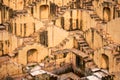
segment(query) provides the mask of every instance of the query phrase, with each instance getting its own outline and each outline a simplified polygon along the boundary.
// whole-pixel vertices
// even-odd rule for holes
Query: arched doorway
[[[109,70],[109,57],[107,55],[103,54],[102,53],[101,64],[101,68]]]
[[[31,63],[38,62],[38,57],[37,57],[38,55],[38,51],[35,49],[31,49],[27,51],[27,63]]]
[[[41,5],[40,8],[40,19],[48,19],[49,15],[49,6],[47,5]]]
[[[103,10],[103,20],[106,21],[110,21],[111,11],[110,13],[110,8],[108,7],[104,7]]]

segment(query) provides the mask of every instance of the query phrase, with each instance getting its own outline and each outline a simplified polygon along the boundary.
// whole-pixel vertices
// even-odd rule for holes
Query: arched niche
[[[103,54],[100,56],[102,56],[101,59],[101,68],[109,70],[109,57],[107,55]]]
[[[111,12],[109,7],[104,7],[103,10],[103,20],[106,21],[110,21],[111,16]]]
[[[38,59],[37,55],[38,57],[38,51],[35,49],[31,49],[27,51],[27,63],[33,63],[38,61],[37,57]]]
[[[39,9],[40,20],[41,19],[48,19],[49,15],[49,6],[47,5],[41,5]]]

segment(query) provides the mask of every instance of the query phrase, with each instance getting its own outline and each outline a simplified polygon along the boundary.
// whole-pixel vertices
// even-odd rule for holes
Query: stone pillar
[[[16,23],[16,35],[19,36],[20,36],[20,23]]]
[[[73,30],[77,29],[76,24],[77,14],[77,10],[73,10],[72,20],[73,19],[72,25],[73,24],[72,28]]]
[[[27,55],[26,51],[23,50],[22,52],[20,49],[18,56],[18,64],[26,65],[27,63]]]
[[[22,23],[21,32],[22,30],[21,37],[24,37],[24,23]]]
[[[24,38],[26,35],[26,24],[25,22],[23,28],[24,26]]]
[[[15,34],[15,20],[12,20],[11,24],[12,30],[12,34]]]
[[[9,9],[7,7],[6,15],[6,19],[9,20]]]
[[[35,7],[36,6],[33,6],[33,16],[34,18],[36,14],[35,10],[36,12]]]
[[[20,36],[22,36],[22,29],[23,23],[20,23]]]
[[[5,16],[4,11],[4,7],[2,7],[1,10],[1,17],[2,21],[1,19],[2,23],[4,22],[4,14]]]
[[[4,8],[4,22],[6,22],[7,16],[7,11],[5,6]]]
[[[2,22],[2,10],[0,8],[0,25]]]

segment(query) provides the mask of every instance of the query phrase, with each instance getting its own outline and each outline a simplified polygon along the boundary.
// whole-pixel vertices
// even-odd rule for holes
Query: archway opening
[[[109,70],[109,57],[107,55],[103,54],[102,54],[101,67],[101,68]]]
[[[38,51],[35,49],[31,49],[27,51],[27,63],[33,63],[38,62],[38,56],[37,58],[38,54]]]
[[[111,14],[110,9],[109,7],[104,7],[103,10],[103,20],[106,21],[110,21]]]
[[[49,15],[49,6],[47,5],[41,5],[40,8],[39,12],[40,10],[40,19],[48,19]]]

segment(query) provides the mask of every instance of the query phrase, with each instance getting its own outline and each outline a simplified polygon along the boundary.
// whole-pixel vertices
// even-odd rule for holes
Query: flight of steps
[[[89,28],[95,30],[99,35],[100,33],[100,36],[108,43],[106,44],[111,44],[115,42],[111,39],[111,38],[110,34],[105,31],[100,27],[101,28],[97,29],[99,28]],[[95,10],[88,10],[88,14],[90,15],[91,19],[93,19],[97,22],[96,25],[99,24],[99,26],[101,26],[103,24],[107,24],[107,22],[101,19],[98,15]],[[90,6],[88,5],[93,6],[92,3],[91,1],[91,3],[87,3],[86,7],[87,6]],[[89,30],[89,29],[88,28],[88,30]],[[87,30],[86,29],[86,31],[87,31]]]
[[[38,36],[40,32],[44,31],[45,30],[47,29],[44,27],[41,28],[37,31],[29,36],[30,37],[25,37],[23,38],[23,42],[21,46],[17,47],[13,52],[15,54],[20,50],[21,50],[28,45],[33,45],[33,44],[38,42],[37,39]],[[19,37],[18,36],[18,38],[19,38]]]
[[[92,58],[90,58],[90,56],[84,52],[81,52],[81,50],[74,48],[70,49],[69,50],[69,51],[78,55],[82,55],[79,57],[82,57],[84,62],[85,62],[86,67],[85,65],[85,67],[91,69],[98,67],[97,66],[94,62]]]
[[[13,52],[14,53],[16,53],[20,50],[27,45],[31,45],[35,43],[36,41],[36,37],[38,36],[39,32],[46,30],[46,27],[43,27],[39,29],[39,30],[32,34],[28,37],[24,37],[23,40],[23,44],[15,49]],[[41,21],[37,18],[32,15],[33,14],[28,13],[27,9],[31,7],[36,6],[34,5],[42,0],[34,0],[32,3],[26,6],[28,8],[26,8],[22,10],[14,10],[13,13],[13,18],[11,19],[14,19],[20,15],[28,15],[34,19],[35,20],[40,22],[41,24]],[[45,23],[42,22],[42,24],[46,25],[45,24]]]
[[[112,39],[111,38],[110,34],[104,31],[101,26],[104,24],[107,24],[107,22],[100,18],[94,9],[92,10],[87,10],[87,11],[91,18],[92,19],[96,22],[96,25],[99,25],[94,28],[90,28],[87,30],[91,29],[95,30],[99,35],[100,33],[100,36],[104,39],[102,40],[106,40],[104,41],[108,44],[114,43]],[[86,7],[89,6],[87,7],[92,7],[93,9],[93,5],[92,0],[91,0],[87,2],[85,2]],[[84,31],[85,32],[88,30]],[[98,27],[100,28],[97,28]]]
[[[92,58],[89,58],[91,57],[87,54],[82,52],[81,54],[81,50],[74,48],[70,48],[72,49],[66,49],[58,50],[58,54],[59,53],[63,54],[64,53],[70,53],[68,52],[72,53],[71,52],[77,55],[82,55],[81,58],[82,56],[84,63],[85,61],[86,66],[85,67],[90,69],[97,68],[97,66],[94,62]],[[53,54],[57,54],[57,52],[55,53]]]
[[[61,6],[58,8],[60,8],[58,12],[57,10],[57,15],[56,13],[55,17],[54,21],[55,20],[62,16],[65,12],[74,2],[73,0],[71,1],[70,1],[66,4],[68,5]]]
[[[90,14],[91,19],[95,20],[96,22],[102,24],[106,24],[108,22],[103,21],[98,15],[95,11],[88,11],[89,16]]]
[[[92,1],[92,0],[89,1],[84,3],[87,11],[92,19],[93,19],[98,23],[106,24],[107,22],[101,19],[98,15],[94,9],[94,7]]]
[[[97,66],[94,62],[93,59],[88,56],[84,58],[85,63],[87,66],[86,67],[90,69],[97,68]]]
[[[54,20],[58,19],[60,17],[64,14],[68,7],[66,6],[60,6],[62,7],[58,7],[60,8],[58,12],[57,10],[56,16],[55,14]]]
[[[35,43],[39,42],[37,41],[37,38],[40,32],[45,31],[46,30],[46,27],[42,27],[38,30],[32,34],[30,36],[26,37],[23,38],[23,42],[22,45],[16,48],[15,48],[15,50],[13,50],[13,52],[12,52],[14,55],[17,54],[19,50],[22,50],[23,48],[26,47],[27,45],[33,45]],[[33,17],[35,20],[40,21],[37,19]],[[21,38],[21,37],[18,37],[18,38]],[[22,13],[20,13],[21,15]],[[19,15],[18,13],[17,15]],[[17,37],[17,36],[16,37]]]
[[[117,46],[116,52],[115,52],[114,55],[116,57],[116,61],[117,63],[120,63],[120,45]],[[116,53],[116,54],[115,53]]]
[[[118,52],[118,56],[116,56],[116,63],[120,63],[120,52]]]
[[[110,44],[109,44],[103,47],[106,51],[107,50],[111,51],[111,53],[114,57],[115,60],[116,58],[116,62],[117,64],[120,63],[120,44],[114,43]]]
[[[88,55],[88,56],[84,58],[84,62],[85,60],[86,64],[90,65],[87,67],[91,68],[95,68],[96,66],[92,58],[89,57],[89,54],[93,54],[94,52],[94,50],[93,49],[89,47],[89,45],[86,41],[83,35],[83,32],[79,31],[75,30],[77,31],[72,31],[72,33],[77,43],[78,47],[78,48],[74,50],[81,51],[86,55]]]
[[[21,45],[14,49],[12,53],[14,54],[14,55],[18,53],[18,51],[22,50],[22,49],[28,45],[32,45],[36,42],[34,38],[32,37],[25,37],[27,38],[23,38],[23,41],[22,45]]]
[[[86,64],[85,68],[88,69],[92,70],[98,68],[96,69],[102,70],[100,69],[99,69],[95,63],[94,63],[93,59],[89,57],[89,55],[85,57],[83,57],[84,62],[85,60],[85,66]],[[76,52],[81,52],[81,50],[73,48],[71,49],[67,49],[68,52],[73,52],[73,53],[77,54],[81,54],[82,53],[74,53]],[[60,50],[60,52],[64,52],[67,50],[64,49],[62,50]],[[81,72],[79,69],[75,68],[75,71],[80,71]],[[83,54],[88,55],[86,53]],[[93,73],[92,71],[91,74]],[[85,69],[85,71],[86,71],[86,70]],[[65,51],[64,51],[64,50],[65,50]]]
[[[97,15],[98,14],[94,12],[90,12],[90,17],[99,23],[103,22],[102,21],[102,19],[99,19],[101,18]]]
[[[88,0],[90,1],[84,1],[83,4],[85,5],[85,9],[88,10],[93,11],[94,10],[93,7],[92,0]]]
[[[78,46],[78,49],[87,54],[93,53],[94,52],[92,48],[90,48],[88,43],[86,41],[84,37],[81,33],[79,33],[79,32],[74,35],[74,36]]]
[[[67,37],[63,40],[57,45],[54,47],[53,46],[51,50],[54,52],[59,51],[57,50],[62,50],[66,44],[66,43],[70,41],[70,39],[74,36],[68,35],[68,37]]]
[[[73,34],[74,32],[74,36],[76,41],[78,45],[78,49],[75,50],[80,50],[81,51],[85,54],[88,55],[87,57],[83,58],[85,62],[86,63],[88,68],[93,69],[91,68],[96,68],[97,67],[92,58],[89,57],[89,53],[90,54],[93,54],[94,52],[94,50],[93,49],[89,47],[89,45],[86,41],[84,37],[82,32],[78,31],[74,31]]]
[[[110,34],[103,30],[98,30],[94,28],[90,28],[96,31],[103,39],[103,41],[104,39],[107,44],[111,44],[114,43],[114,42],[111,37]]]

